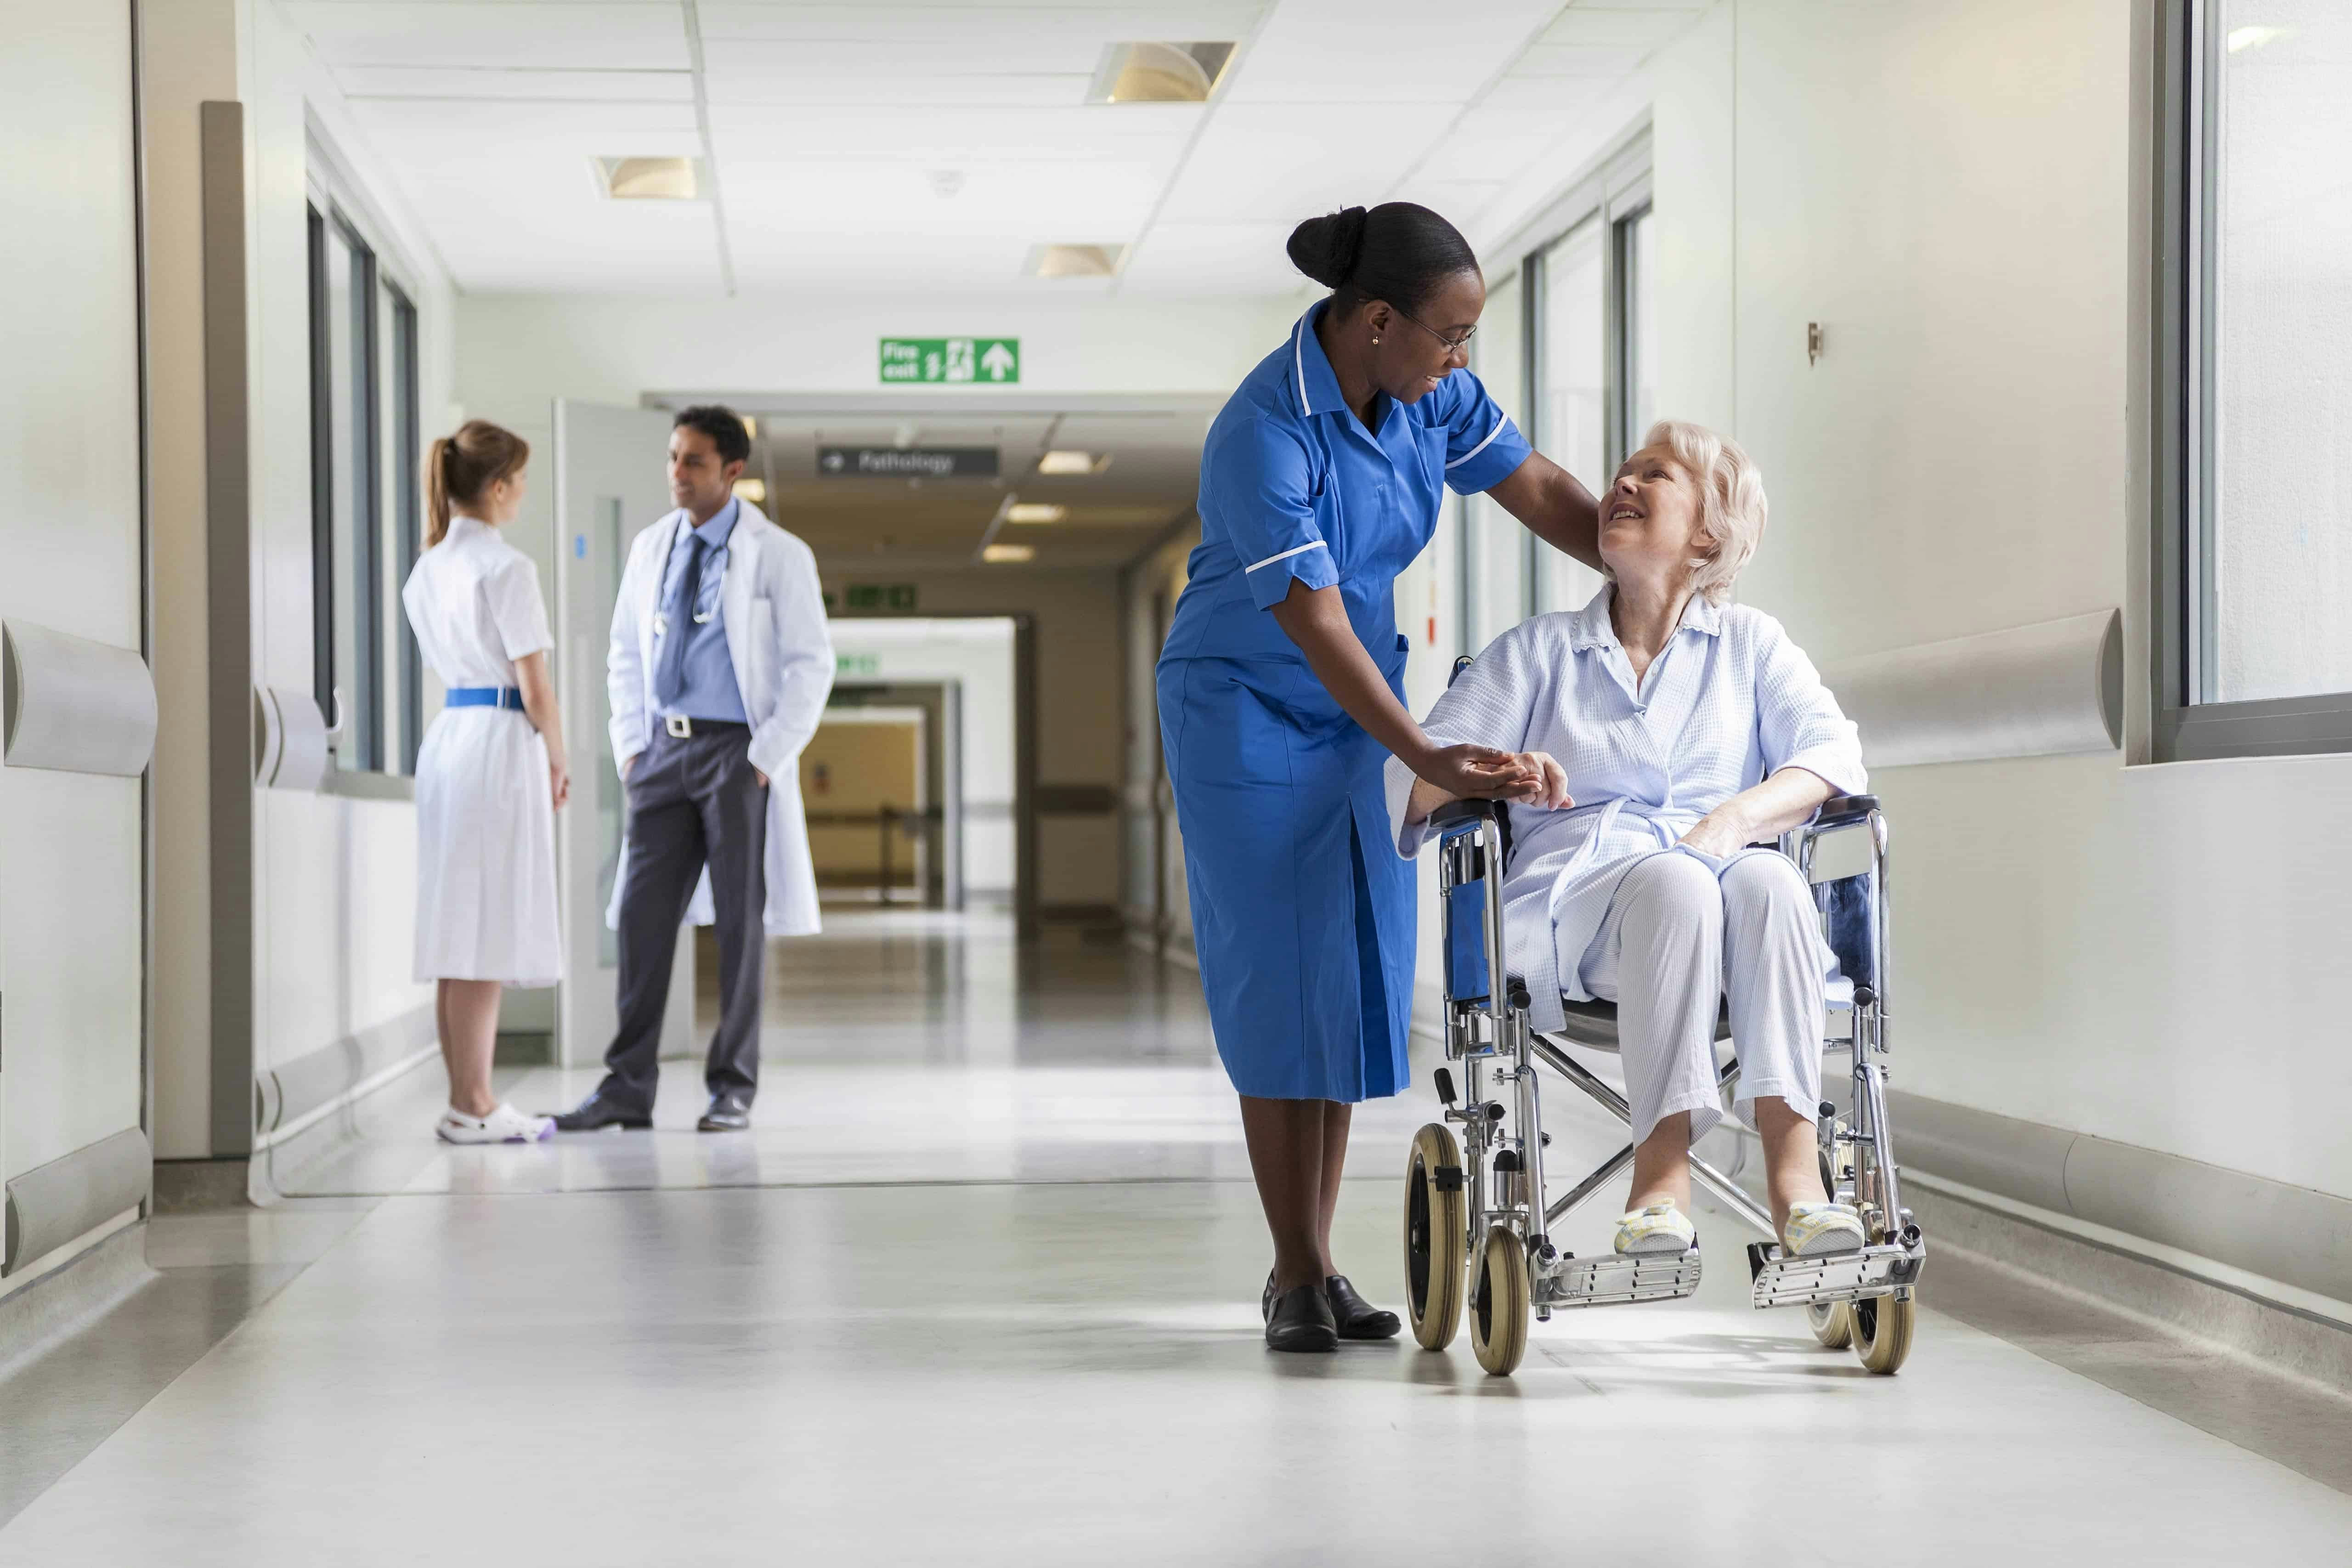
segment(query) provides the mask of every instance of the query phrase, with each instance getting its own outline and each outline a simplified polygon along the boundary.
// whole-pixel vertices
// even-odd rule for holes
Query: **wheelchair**
[[[1477,1363],[1490,1374],[1508,1375],[1524,1358],[1530,1318],[1549,1321],[1553,1310],[1681,1299],[1699,1288],[1700,1252],[1577,1258],[1554,1247],[1548,1231],[1633,1164],[1630,1142],[1556,1198],[1546,1184],[1538,1068],[1550,1070],[1630,1125],[1627,1100],[1571,1054],[1571,1047],[1612,1053],[1619,1047],[1614,1005],[1565,1000],[1566,1026],[1552,1035],[1531,1029],[1525,982],[1499,972],[1504,952],[1503,872],[1510,855],[1509,815],[1497,802],[1455,801],[1433,813],[1443,915],[1444,1037],[1447,1059],[1464,1073],[1459,1096],[1450,1066],[1434,1072],[1444,1118],[1419,1130],[1408,1158],[1403,1226],[1408,1311],[1416,1341],[1428,1351],[1446,1349],[1466,1314]],[[1893,1374],[1908,1358],[1925,1238],[1902,1200],[1885,1093],[1887,1045],[1887,824],[1874,795],[1839,795],[1780,841],[1811,889],[1841,973],[1827,994],[1829,1016],[1847,1020],[1843,1037],[1830,1029],[1823,1051],[1851,1054],[1851,1098],[1843,1114],[1827,1100],[1819,1109],[1823,1188],[1862,1213],[1866,1244],[1861,1251],[1803,1258],[1785,1257],[1767,1208],[1693,1151],[1693,1178],[1767,1239],[1747,1248],[1754,1307],[1803,1306],[1815,1339],[1830,1350],[1852,1347],[1870,1373]],[[1866,832],[1868,865],[1853,874],[1813,880],[1815,847],[1832,834]],[[1739,1073],[1736,1059],[1718,1066],[1718,1089],[1728,1091]],[[1729,1038],[1727,1017],[1718,1014],[1717,1044]]]

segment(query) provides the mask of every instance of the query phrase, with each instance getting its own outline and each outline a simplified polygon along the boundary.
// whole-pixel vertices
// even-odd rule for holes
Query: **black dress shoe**
[[[1377,1341],[1390,1339],[1399,1333],[1402,1323],[1395,1313],[1377,1308],[1363,1300],[1345,1276],[1328,1276],[1323,1287],[1340,1339],[1358,1341]]]
[[[555,1114],[552,1118],[557,1131],[569,1132],[590,1131],[610,1127],[618,1127],[628,1130],[644,1130],[652,1126],[649,1111],[622,1107],[596,1093],[593,1093],[573,1109]]]
[[[1329,1352],[1337,1351],[1339,1341],[1338,1328],[1324,1291],[1319,1286],[1304,1285],[1281,1292],[1276,1299],[1267,1318],[1265,1334],[1267,1348],[1279,1352]]]
[[[714,1096],[697,1125],[699,1131],[730,1131],[746,1130],[750,1123],[750,1102],[742,1096],[731,1092]]]

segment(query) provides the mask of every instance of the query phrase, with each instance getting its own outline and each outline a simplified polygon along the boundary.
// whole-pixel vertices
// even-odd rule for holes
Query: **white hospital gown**
[[[1848,795],[1866,785],[1857,734],[1806,657],[1774,618],[1746,605],[1719,607],[1695,595],[1677,630],[1637,686],[1610,619],[1611,586],[1580,611],[1536,616],[1497,637],[1433,705],[1423,728],[1438,745],[1464,742],[1550,753],[1562,766],[1574,806],[1561,811],[1512,805],[1514,853],[1505,881],[1507,972],[1528,982],[1533,1027],[1556,1030],[1565,1018],[1559,998],[1590,999],[1581,973],[1562,973],[1557,952],[1587,952],[1624,874],[1646,856],[1669,850],[1708,811],[1781,768],[1804,767]],[[1428,826],[1403,821],[1413,774],[1394,759],[1387,764],[1388,802],[1399,852],[1411,858],[1428,837]]]

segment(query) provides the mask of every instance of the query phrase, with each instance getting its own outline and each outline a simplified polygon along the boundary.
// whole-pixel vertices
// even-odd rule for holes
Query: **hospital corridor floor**
[[[1749,1310],[1740,1234],[1719,1210],[1699,1215],[1709,1272],[1696,1300],[1556,1315],[1511,1379],[1483,1376],[1464,1336],[1444,1354],[1400,1342],[1288,1358],[1264,1350],[1256,1300],[1269,1257],[1231,1096],[1215,1064],[1195,976],[1131,949],[1065,938],[1023,949],[995,920],[871,912],[772,954],[764,1081],[750,1133],[698,1135],[698,1065],[667,1063],[656,1128],[516,1148],[445,1149],[430,1140],[437,1068],[375,1097],[349,1146],[284,1184],[301,1194],[273,1209],[159,1217],[146,1241],[159,1283],[0,1384],[0,1566],[863,1563],[1425,1564],[1442,1563],[2303,1563],[2352,1561],[2352,1405],[2308,1386],[2262,1398],[2259,1369],[2165,1342],[1983,1259],[1932,1251],[1914,1354],[1892,1379],[1814,1344],[1799,1312]],[[1336,1244],[1341,1265],[1381,1304],[1401,1307],[1398,1208],[1407,1142],[1433,1109],[1424,1062],[1416,1091],[1359,1115]],[[509,1073],[517,1105],[552,1110],[592,1086],[592,1072]],[[1559,1119],[1565,1153],[1596,1159],[1607,1127]],[[1607,1199],[1576,1215],[1567,1246],[1605,1246]],[[193,1310],[215,1331],[173,1361]]]

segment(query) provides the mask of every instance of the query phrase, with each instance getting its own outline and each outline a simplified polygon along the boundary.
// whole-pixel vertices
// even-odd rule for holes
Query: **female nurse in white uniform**
[[[425,662],[446,686],[445,705],[424,738],[417,766],[418,876],[415,954],[416,978],[437,981],[436,1018],[449,1079],[449,1103],[436,1127],[442,1140],[458,1143],[537,1142],[552,1133],[550,1119],[525,1115],[495,1099],[490,1072],[502,986],[551,986],[562,975],[552,813],[568,800],[570,776],[547,657],[552,641],[533,563],[499,534],[520,507],[529,447],[520,437],[476,419],[432,446],[427,476],[430,523],[427,544],[404,589],[404,604]]]
[[[1582,485],[1530,448],[1465,366],[1486,294],[1473,250],[1441,216],[1409,203],[1311,218],[1292,234],[1287,253],[1305,274],[1333,290],[1244,382],[1214,422],[1204,448],[1199,506],[1203,529],[1158,668],[1159,713],[1183,840],[1196,949],[1219,1054],[1234,1086],[1276,1258],[1261,1300],[1270,1348],[1310,1352],[1397,1333],[1400,1321],[1360,1298],[1332,1258],[1329,1239],[1353,1102],[1402,1090],[1414,958],[1414,879],[1391,846],[1381,768],[1391,755],[1452,796],[1528,798],[1540,787],[1511,755],[1477,745],[1433,745],[1402,702],[1405,640],[1397,632],[1392,580],[1432,540],[1444,490],[1487,493],[1546,542],[1597,564],[1597,505]]]

